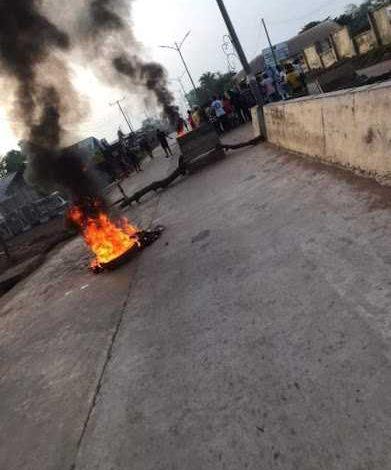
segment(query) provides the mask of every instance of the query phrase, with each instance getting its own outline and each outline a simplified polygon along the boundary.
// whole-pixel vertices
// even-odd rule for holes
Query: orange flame
[[[69,218],[81,231],[85,241],[97,258],[92,262],[91,267],[97,267],[106,264],[118,258],[135,246],[140,246],[138,239],[138,229],[130,224],[125,218],[121,219],[120,223],[116,224],[111,221],[106,213],[100,211],[95,217],[86,217],[81,208],[77,206],[73,206],[69,211]]]

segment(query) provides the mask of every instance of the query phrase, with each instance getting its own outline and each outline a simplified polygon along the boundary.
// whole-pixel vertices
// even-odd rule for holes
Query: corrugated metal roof
[[[318,25],[304,32],[299,34],[292,38],[287,41],[289,52],[290,57],[294,57],[300,53],[306,48],[319,41],[322,41],[326,39],[333,33],[340,30],[341,26],[337,23],[330,20],[326,20]]]
[[[333,33],[341,29],[341,26],[337,23],[331,20],[327,20],[308,30],[301,33],[286,41],[289,52],[289,57],[292,58],[303,52],[304,49],[317,42],[325,40]],[[263,55],[261,53],[251,61],[250,64],[253,73],[257,74],[262,72],[265,67],[265,61]],[[235,81],[240,82],[246,79],[246,75],[243,69],[235,77]]]
[[[250,65],[251,69],[254,74],[258,74],[264,71],[265,67],[265,63],[264,58],[262,54],[261,54],[257,56],[250,62]],[[246,79],[246,75],[243,69],[234,77],[235,81],[240,82]]]

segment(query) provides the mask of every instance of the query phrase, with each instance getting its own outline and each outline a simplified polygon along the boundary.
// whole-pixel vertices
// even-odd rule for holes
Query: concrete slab
[[[167,191],[160,199],[158,222],[167,226],[168,246],[162,240],[140,259],[139,275],[130,298],[106,376],[77,458],[76,470],[230,469],[343,470],[391,468],[391,369],[390,365],[391,249],[388,235],[391,224],[390,208],[384,207],[385,195],[376,191],[378,186],[331,168],[304,162],[265,145],[238,153]]]
[[[29,279],[5,296],[1,305],[0,468],[42,470],[77,470],[160,470],[273,469],[382,470],[391,468],[391,376],[390,351],[391,263],[389,190],[340,170],[305,161],[265,145],[229,153],[228,158],[172,186],[131,212],[166,226],[165,236],[128,266],[107,276],[91,277],[84,269],[87,256],[77,240],[57,253]],[[226,138],[232,141],[251,131],[250,127]]]
[[[87,269],[90,257],[81,239],[77,238],[48,255],[47,261],[32,275],[20,283],[0,300],[0,468],[10,470],[61,469],[68,470],[73,466],[75,457],[109,357],[114,339],[119,327],[132,284],[137,272],[137,259],[120,269],[107,275],[96,276]],[[143,206],[142,218],[136,208],[132,212],[132,217],[140,227],[147,227],[156,208],[157,199]]]

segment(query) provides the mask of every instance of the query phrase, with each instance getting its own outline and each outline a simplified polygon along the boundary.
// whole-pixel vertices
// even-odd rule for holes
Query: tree
[[[2,176],[19,171],[24,171],[26,164],[26,157],[21,151],[17,150],[11,150],[4,156],[0,163],[0,175]]]
[[[368,12],[379,6],[389,3],[385,0],[367,0],[358,5],[354,4],[350,4],[345,8],[345,12],[339,17],[334,20],[343,26],[348,26],[352,34],[355,35],[360,33],[370,28],[368,17]]]
[[[218,75],[215,73],[210,72],[206,72],[201,76],[199,80],[200,86],[202,88],[209,91],[210,93],[214,93],[218,79]]]
[[[191,90],[186,96],[187,99],[192,106],[199,104],[203,105],[207,103],[214,95],[218,96],[222,95],[227,91],[233,86],[233,81],[234,73],[229,73],[223,74],[219,72],[214,73],[212,72],[206,72],[200,77],[199,82],[199,86],[197,89],[197,93],[195,90]]]
[[[344,26],[348,26],[353,35],[359,34],[360,32],[364,31],[370,27],[368,19],[368,12],[373,9],[388,3],[388,0],[366,0],[359,4],[351,3],[346,6],[343,14],[338,17],[334,18],[334,21]],[[301,33],[321,23],[321,21],[312,21],[303,27],[300,32]]]
[[[300,30],[299,34],[300,34],[320,24],[322,22],[320,21],[312,21],[308,23]]]

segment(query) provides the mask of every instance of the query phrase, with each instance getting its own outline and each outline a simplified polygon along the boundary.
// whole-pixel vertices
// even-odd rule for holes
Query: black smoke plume
[[[117,78],[125,87],[134,86],[141,86],[153,93],[158,103],[162,108],[165,115],[174,125],[178,117],[178,109],[174,104],[174,97],[168,87],[166,70],[159,64],[155,62],[146,62],[140,56],[139,47],[134,37],[131,25],[124,19],[129,13],[131,0],[88,0],[87,5],[87,10],[81,25],[82,34],[94,51],[94,58],[99,57],[99,61],[107,62],[103,68],[111,67],[113,71],[117,73]],[[88,51],[87,47],[84,52]]]
[[[154,95],[168,117],[173,123],[178,115],[173,102],[173,97],[168,88],[165,70],[158,64],[143,61],[139,54],[139,48],[129,24],[125,19],[129,13],[131,0],[69,0],[61,4],[56,0],[0,0],[0,75],[11,78],[16,86],[14,107],[11,114],[12,120],[20,123],[17,130],[23,141],[23,149],[29,155],[28,172],[31,180],[40,186],[52,189],[58,187],[67,189],[75,200],[89,199],[97,194],[96,189],[84,166],[82,158],[71,150],[63,150],[66,133],[66,123],[71,122],[75,127],[82,117],[81,109],[84,105],[72,86],[67,65],[68,58],[73,49],[79,49],[90,58],[94,58],[97,73],[104,69],[105,79],[109,78],[111,84],[127,88],[142,87]],[[70,35],[67,23],[60,27],[57,23],[68,6],[68,19],[78,26]]]
[[[12,79],[16,84],[15,102],[12,111],[12,118],[18,121],[18,130],[22,137],[23,149],[28,155],[28,175],[30,180],[44,188],[59,188],[68,190],[74,198],[80,198],[85,193],[94,191],[93,186],[85,171],[80,156],[75,154],[71,155],[65,153],[62,148],[64,134],[63,121],[78,112],[78,98],[72,87],[65,61],[60,56],[70,49],[70,41],[68,35],[47,19],[40,11],[40,0],[0,0],[0,73]]]

